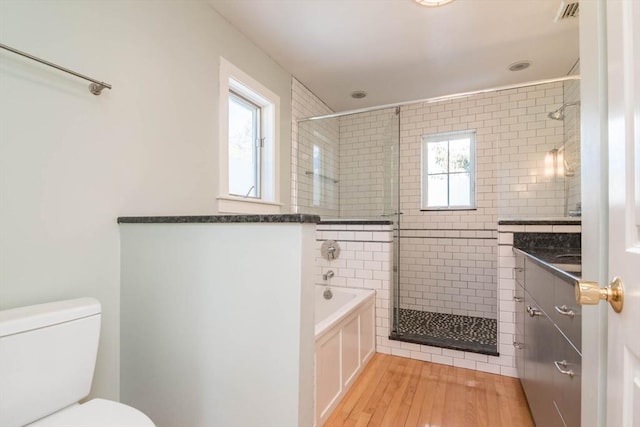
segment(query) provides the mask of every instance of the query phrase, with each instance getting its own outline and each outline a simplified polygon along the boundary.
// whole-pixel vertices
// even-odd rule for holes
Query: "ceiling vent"
[[[572,18],[577,18],[579,15],[579,2],[568,2],[561,1],[558,11],[554,20],[556,23],[560,21]]]

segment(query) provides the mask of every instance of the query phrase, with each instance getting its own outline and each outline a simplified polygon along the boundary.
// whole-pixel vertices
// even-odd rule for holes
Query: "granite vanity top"
[[[571,284],[580,279],[581,273],[581,233],[514,233],[514,239],[513,244],[514,252],[518,251],[526,256],[534,262],[553,274]]]
[[[581,252],[580,248],[564,248],[560,249],[556,248],[546,249],[547,248],[527,249],[522,249],[514,247],[513,249],[515,253],[521,253],[536,264],[540,266],[557,277],[572,285],[581,278],[581,262],[579,256]]]
[[[389,225],[393,224],[393,221],[386,219],[324,219],[320,220],[319,224],[330,225]]]
[[[522,249],[535,249],[562,250],[573,253],[581,253],[581,233],[534,233],[526,232],[524,233],[514,233],[513,240],[513,246]]]
[[[316,223],[320,222],[320,217],[316,215],[300,214],[273,214],[271,215],[214,215],[192,216],[150,216],[128,217],[118,217],[117,222],[120,224],[167,224],[190,223]]]
[[[581,217],[570,218],[562,217],[560,218],[534,218],[512,219],[499,219],[498,222],[499,225],[581,225]]]

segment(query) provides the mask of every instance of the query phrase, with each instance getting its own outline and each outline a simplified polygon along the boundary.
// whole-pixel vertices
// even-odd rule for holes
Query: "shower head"
[[[548,114],[548,117],[553,120],[564,120],[565,115],[564,112],[565,108],[569,106],[580,105],[580,101],[576,101],[574,102],[566,103],[556,110]]]

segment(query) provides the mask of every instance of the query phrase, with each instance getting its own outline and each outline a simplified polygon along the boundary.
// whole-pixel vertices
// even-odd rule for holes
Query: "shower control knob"
[[[321,253],[323,258],[330,261],[338,258],[340,253],[340,247],[337,241],[332,240],[328,240],[322,243],[321,249]]]

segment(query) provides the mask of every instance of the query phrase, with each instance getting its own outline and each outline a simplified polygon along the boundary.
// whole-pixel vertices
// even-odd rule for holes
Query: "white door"
[[[609,108],[608,115],[609,139],[609,273],[622,279],[624,286],[624,306],[621,313],[615,313],[612,309],[608,309],[607,423],[607,427],[640,427],[640,0],[613,0],[606,2]]]

